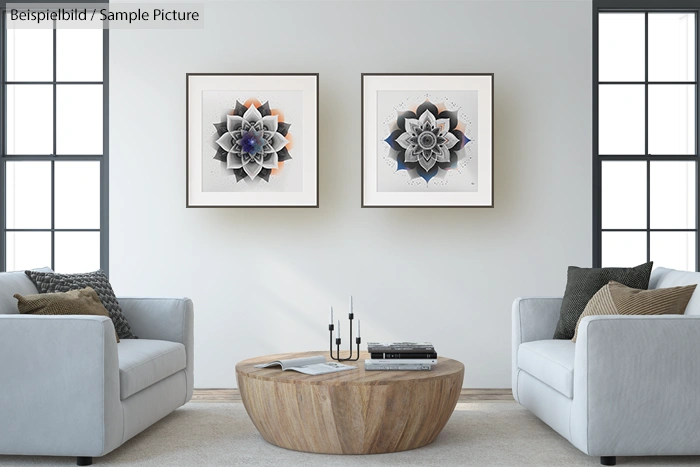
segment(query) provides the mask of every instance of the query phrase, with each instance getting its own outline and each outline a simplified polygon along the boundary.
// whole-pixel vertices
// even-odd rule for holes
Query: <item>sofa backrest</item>
[[[0,272],[0,314],[18,314],[17,300],[13,296],[18,293],[22,295],[33,294],[39,293],[33,282],[29,278],[24,271],[17,271],[13,272]],[[53,272],[49,267],[36,269],[37,271],[48,272]]]
[[[661,267],[657,267],[652,272],[649,285],[649,289],[667,288],[671,287],[695,284],[700,284],[700,272],[693,272],[669,269]],[[694,292],[686,308],[685,315],[700,315],[700,286]]]

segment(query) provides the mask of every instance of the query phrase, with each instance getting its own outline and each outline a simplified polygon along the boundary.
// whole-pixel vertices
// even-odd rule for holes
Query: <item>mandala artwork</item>
[[[225,120],[214,124],[218,137],[215,142],[217,150],[214,159],[224,162],[227,170],[231,171],[236,178],[236,182],[246,179],[250,181],[269,181],[269,177],[282,168],[283,162],[292,158],[288,150],[291,136],[288,132],[291,125],[284,122],[282,114],[276,109],[271,109],[268,101],[261,105],[256,99],[250,99],[243,104],[237,101],[232,112],[226,116]]]
[[[390,146],[389,157],[397,162],[396,171],[406,170],[412,179],[422,178],[427,184],[434,177],[444,177],[448,171],[457,169],[458,163],[466,157],[465,147],[471,140],[463,133],[464,125],[459,121],[458,110],[449,110],[441,103],[435,104],[427,100],[412,110],[398,110],[396,119],[391,124],[389,129],[391,133],[383,140]]]

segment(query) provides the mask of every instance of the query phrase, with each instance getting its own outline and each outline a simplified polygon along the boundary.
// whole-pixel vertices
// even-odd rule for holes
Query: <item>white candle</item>
[[[360,321],[358,318],[357,327],[357,337],[359,338],[361,337],[360,330]]]
[[[333,323],[333,308],[331,305],[330,310],[329,324],[332,325]]]
[[[336,338],[339,339],[340,339],[340,320],[338,320],[337,323],[336,334]]]
[[[349,313],[351,313],[352,315],[353,311],[353,298],[351,294],[350,299]]]

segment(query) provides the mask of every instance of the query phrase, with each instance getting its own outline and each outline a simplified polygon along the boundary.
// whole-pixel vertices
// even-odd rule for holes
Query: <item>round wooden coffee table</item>
[[[323,352],[272,355],[242,361],[236,365],[237,380],[243,403],[251,419],[265,440],[272,444],[292,450],[332,454],[369,454],[395,452],[418,448],[431,443],[443,429],[457,404],[463,382],[464,366],[458,361],[441,357],[431,371],[364,371],[364,359],[370,355],[363,351],[358,362],[344,362],[358,367],[358,369],[318,376],[311,376],[292,371],[282,371],[279,367],[266,369],[254,368],[255,364],[277,360],[328,354]]]

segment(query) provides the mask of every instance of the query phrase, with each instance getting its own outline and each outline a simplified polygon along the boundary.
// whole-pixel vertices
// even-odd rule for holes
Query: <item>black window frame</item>
[[[700,179],[700,5],[697,0],[593,0],[592,9],[592,63],[593,145],[592,149],[593,169],[593,219],[592,266],[602,267],[602,232],[646,232],[646,253],[647,261],[651,261],[651,232],[695,232],[695,269],[700,271],[700,202],[698,195]],[[664,12],[680,13],[685,12],[695,14],[695,79],[691,82],[667,82],[663,84],[689,84],[695,86],[695,155],[650,155],[648,148],[649,137],[648,118],[649,114],[648,103],[649,84],[662,84],[648,80],[648,14]],[[598,48],[599,20],[599,13],[645,13],[645,78],[643,82],[615,83],[614,84],[643,84],[645,88],[645,155],[599,155],[599,97],[598,90],[600,84],[613,84],[599,80],[598,69],[599,52]],[[602,229],[602,163],[606,161],[646,161],[647,168],[646,179],[646,206],[647,224],[645,229]],[[695,229],[652,229],[650,212],[651,198],[651,163],[657,161],[695,161]]]
[[[7,267],[7,232],[51,232],[51,268],[55,270],[55,232],[100,232],[100,268],[107,276],[109,273],[109,29],[105,28],[103,32],[103,72],[102,81],[57,81],[56,70],[56,28],[53,29],[53,81],[31,82],[7,81],[6,47],[7,41],[6,14],[8,2],[0,2],[0,165],[0,194],[2,198],[0,205],[0,271],[5,271]],[[7,155],[6,120],[7,111],[6,104],[6,91],[8,84],[53,84],[53,155]],[[56,93],[57,85],[103,85],[103,146],[101,155],[56,155]],[[55,229],[55,165],[56,161],[98,161],[100,165],[100,229]],[[51,161],[51,229],[7,229],[6,220],[6,165],[7,161]],[[42,3],[53,3],[60,4],[66,2],[57,0],[46,0]],[[91,3],[87,0],[72,0],[71,3]]]

